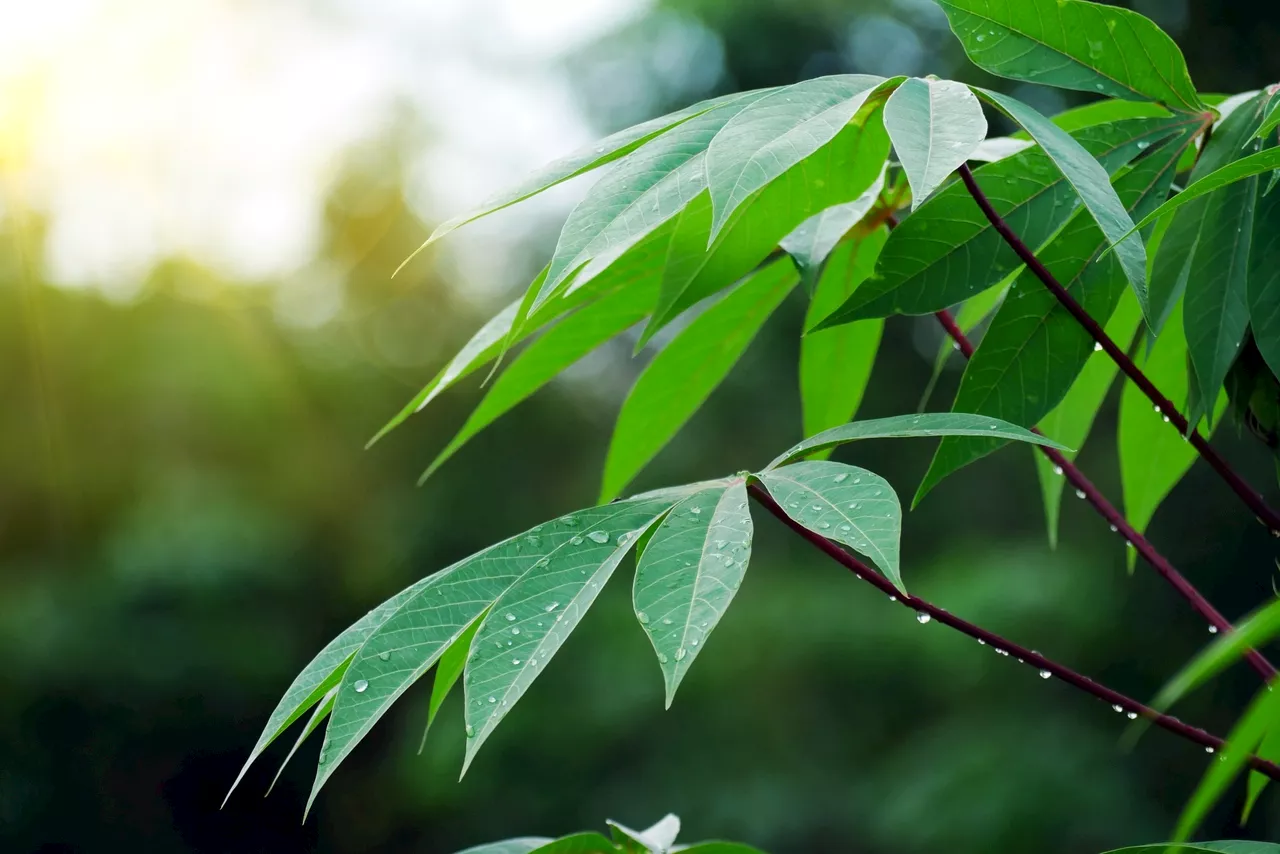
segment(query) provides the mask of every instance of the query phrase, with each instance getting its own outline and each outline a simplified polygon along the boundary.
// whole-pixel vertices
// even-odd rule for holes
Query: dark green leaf
[[[932,437],[945,436],[989,436],[1047,446],[1065,450],[1057,442],[996,418],[960,413],[927,413],[915,415],[905,415],[854,422],[824,431],[797,444],[773,460],[767,468],[772,469],[813,453],[853,441],[876,438]]]
[[[860,288],[848,302],[819,325],[819,329],[855,320],[896,314],[926,314],[948,307],[980,293],[1018,269],[1022,263],[986,219],[963,185],[957,181],[936,194],[893,231],[881,254],[875,277]],[[1029,246],[1040,247],[1070,218],[1077,202],[1074,192],[1042,149],[1036,147],[975,170],[975,178],[999,214]],[[1080,144],[1111,172],[1119,169],[1143,151],[1194,123],[1165,117],[1132,119],[1076,130],[1075,135]]]
[[[505,840],[481,845],[466,849],[457,854],[528,854],[553,841],[549,838],[535,837],[525,837]]]
[[[659,523],[638,562],[632,597],[637,616],[655,649],[664,678],[668,708],[679,685],[727,609],[741,583],[751,556],[752,522],[748,511],[745,482],[739,479],[725,486],[711,488],[693,495],[676,505]]]
[[[601,501],[611,500],[658,453],[724,378],[767,319],[799,280],[790,260],[780,259],[751,276],[694,320],[653,359],[635,383],[619,415],[605,465]]]
[[[1153,100],[1175,109],[1196,112],[1207,109],[1196,93],[1183,56],[1174,41],[1149,19],[1126,9],[1078,0],[939,0],[971,61],[985,70],[1003,77],[1132,100]]]
[[[967,86],[952,81],[912,78],[902,83],[889,97],[884,108],[884,122],[895,150],[911,184],[913,211],[961,165],[965,162],[986,136],[987,123],[980,103]]]
[[[1137,228],[1141,229],[1161,217],[1169,214],[1185,205],[1218,189],[1256,176],[1280,167],[1280,148],[1270,148],[1249,155],[1226,165],[1193,181],[1184,190],[1165,202],[1138,222]]]
[[[815,533],[848,546],[871,559],[890,582],[903,590],[899,566],[899,549],[901,529],[901,511],[897,495],[886,480],[865,469],[827,461],[801,461],[779,468],[769,468],[758,476],[773,497],[792,519]]]
[[[1212,842],[1185,843],[1179,844],[1165,843],[1130,847],[1114,850],[1106,854],[1280,854],[1280,846],[1270,843],[1247,841],[1218,841]]]
[[[804,435],[808,436],[849,421],[856,412],[869,379],[881,336],[884,321],[875,319],[811,333],[801,338],[800,383]],[[885,242],[887,230],[882,227],[869,234],[859,235],[838,247],[827,263],[816,287],[805,318],[805,327],[828,314],[847,299],[872,272],[877,256]]]
[[[968,362],[953,407],[955,411],[987,415],[1027,427],[1035,425],[1062,400],[1094,351],[1094,340],[1031,271],[1024,271],[1003,301],[974,356]],[[1125,277],[1111,256],[1098,260],[1108,243],[1091,217],[1083,210],[1077,213],[1056,239],[1038,253],[1043,264],[1092,316],[1105,323],[1125,291]],[[1156,206],[1167,194],[1181,146],[1170,145],[1116,178],[1115,189],[1123,204],[1136,212]],[[921,496],[947,476],[1004,445],[1001,439],[952,437],[942,440],[919,490]]]
[[[533,850],[530,854],[613,854],[619,850],[607,837],[595,832],[581,832],[550,841],[544,845]]]
[[[436,668],[428,710],[428,716],[419,748],[419,754],[423,750],[427,736],[444,701],[462,674],[467,660],[470,654],[472,642],[485,614],[481,614],[471,624],[442,654]]]
[[[1247,293],[1249,305],[1249,321],[1257,347],[1274,375],[1280,376],[1280,194],[1270,194],[1257,199],[1248,275]],[[1264,152],[1280,154],[1280,146]]]
[[[273,789],[284,769],[304,742],[328,716],[332,709],[338,686],[334,685],[315,707],[311,716],[308,720],[299,736],[281,764],[268,789],[268,794]]]

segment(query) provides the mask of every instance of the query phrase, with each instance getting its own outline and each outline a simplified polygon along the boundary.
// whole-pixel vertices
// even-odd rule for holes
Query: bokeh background
[[[7,1],[0,17],[0,814],[0,851],[445,852],[504,835],[559,834],[614,818],[640,827],[671,810],[684,816],[687,838],[736,837],[772,852],[1092,852],[1163,837],[1208,757],[1157,731],[1127,755],[1117,742],[1125,723],[1107,707],[931,623],[924,627],[763,518],[748,581],[670,711],[662,711],[661,679],[619,579],[460,783],[461,701],[455,696],[419,757],[427,683],[400,702],[332,779],[306,824],[300,820],[318,743],[305,745],[268,800],[260,797],[285,750],[271,751],[221,812],[218,805],[268,713],[296,671],[338,630],[411,581],[495,540],[593,500],[616,407],[650,351],[631,359],[629,341],[603,348],[486,433],[420,490],[413,482],[479,397],[469,382],[367,452],[363,443],[543,262],[580,184],[462,230],[392,280],[391,272],[439,220],[594,136],[708,95],[845,71],[936,74],[979,82],[930,0],[186,0]],[[1062,546],[1048,549],[1030,453],[1014,447],[952,478],[905,521],[904,573],[916,592],[1142,698],[1208,639],[1203,624],[1144,566],[1127,578],[1120,543],[1077,501],[1064,508]],[[700,414],[644,475],[642,487],[757,466],[798,437],[796,293]],[[1275,544],[1200,465],[1156,517],[1153,539],[1232,617],[1272,594]],[[1134,1],[1181,39],[1196,81],[1207,91],[1238,91],[1280,80],[1280,7],[1271,2]],[[892,320],[862,414],[912,411],[941,341],[930,321]],[[1185,717],[1223,731],[1254,688],[1251,672],[1232,672],[1186,704]],[[849,451],[911,495],[932,451],[928,443],[897,443]],[[1081,463],[1117,497],[1112,400]],[[1280,797],[1270,792],[1246,830],[1221,809],[1214,835],[1265,837],[1280,830]],[[1274,484],[1269,458],[1227,429],[1217,439],[1257,483]],[[1048,112],[1070,105],[1072,95],[1001,84]],[[960,371],[951,364],[934,402],[944,405]]]

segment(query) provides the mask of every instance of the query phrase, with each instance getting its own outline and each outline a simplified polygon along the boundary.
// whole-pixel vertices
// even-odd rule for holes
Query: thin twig
[[[1118,533],[1209,623],[1213,631],[1229,632],[1234,630],[1233,625],[1213,607],[1195,587],[1141,534],[1131,527],[1124,517],[1072,462],[1055,449],[1043,446],[1036,446],[1054,464],[1056,473],[1062,475],[1077,491],[1077,496],[1088,501],[1110,525],[1112,531]],[[966,359],[972,358],[975,348],[947,310],[935,312],[935,317],[953,340]],[[1276,668],[1257,650],[1249,650],[1246,657],[1255,670],[1269,683],[1277,674]],[[1033,432],[1041,433],[1036,427]]]
[[[1140,388],[1164,418],[1177,429],[1252,511],[1259,520],[1270,529],[1275,536],[1280,536],[1280,516],[1268,506],[1261,494],[1243,479],[1212,447],[1198,430],[1190,431],[1188,422],[1173,403],[1160,392],[1143,372],[1061,284],[995,210],[977,183],[972,172],[965,163],[957,171],[969,192],[994,228],[1035,275],[1112,359],[1124,374]]]
[[[899,592],[890,582],[834,543],[794,521],[761,485],[753,482],[748,488],[750,496],[806,541],[885,594],[893,601],[913,610],[922,622],[936,621],[969,636],[990,647],[1002,655],[1013,657],[1019,661],[1088,693],[1108,704],[1131,719],[1143,717],[1155,725],[1211,750],[1218,751],[1225,745],[1221,738],[1149,707],[1047,658],[960,618],[918,597]],[[1249,756],[1249,766],[1275,780],[1280,780],[1280,766],[1256,756]]]

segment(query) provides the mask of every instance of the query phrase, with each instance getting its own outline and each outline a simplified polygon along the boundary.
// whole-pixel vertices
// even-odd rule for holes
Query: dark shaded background
[[[461,713],[453,697],[423,756],[414,755],[425,716],[426,684],[399,703],[327,786],[308,824],[299,823],[318,743],[305,746],[268,800],[259,798],[284,751],[271,752],[221,813],[217,807],[272,705],[314,651],[368,608],[419,577],[495,540],[593,499],[614,411],[637,369],[623,341],[483,435],[422,490],[413,482],[478,398],[473,381],[366,453],[361,445],[482,321],[423,262],[395,281],[389,274],[429,230],[406,211],[389,157],[355,160],[330,200],[325,254],[349,267],[342,319],[309,333],[277,328],[269,310],[270,283],[229,283],[178,259],[152,272],[140,300],[125,306],[43,285],[30,253],[41,226],[0,220],[0,654],[7,666],[0,696],[0,851],[446,851],[505,835],[566,832],[614,818],[640,826],[671,810],[684,816],[687,839],[719,835],[786,852],[1089,852],[1162,838],[1207,761],[1202,751],[1155,731],[1129,756],[1116,744],[1124,722],[1103,705],[933,624],[924,627],[760,516],[756,557],[744,588],[669,712],[662,711],[660,676],[618,581],[459,784]],[[1144,566],[1127,578],[1120,544],[1082,504],[1064,507],[1062,547],[1048,551],[1030,453],[1015,447],[952,478],[906,519],[903,572],[916,592],[1138,697],[1147,697],[1207,638],[1203,624]],[[929,0],[677,0],[567,60],[601,132],[705,95],[843,71],[928,73],[979,81]],[[728,381],[637,486],[683,481],[758,465],[798,437],[796,339],[802,307],[797,298],[772,321]],[[1203,466],[1196,467],[1156,518],[1152,538],[1228,615],[1240,615],[1272,593],[1275,545]],[[1201,89],[1234,92],[1280,80],[1280,6],[1148,0],[1140,5],[1179,36]],[[940,337],[930,321],[893,319],[862,414],[874,416],[913,410]],[[892,443],[847,452],[911,495],[932,451],[928,443]],[[1255,686],[1241,668],[1187,702],[1186,718],[1224,732]],[[1116,497],[1112,401],[1081,460],[1085,470]],[[1271,791],[1244,831],[1222,809],[1214,835],[1277,837],[1280,803]],[[1274,484],[1268,458],[1226,429],[1218,441],[1258,484]],[[1061,93],[999,84],[1049,111],[1070,104]],[[531,274],[555,240],[553,224],[527,251]],[[693,73],[671,76],[668,50],[694,51]],[[388,345],[418,356],[410,368],[384,358]],[[959,374],[954,365],[936,401],[945,402]]]

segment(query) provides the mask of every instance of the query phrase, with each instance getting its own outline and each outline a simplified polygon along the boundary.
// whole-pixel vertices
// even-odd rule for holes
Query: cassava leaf
[[[645,831],[635,831],[618,822],[611,820],[606,821],[614,839],[618,844],[639,846],[641,852],[651,852],[651,854],[664,854],[673,846],[681,827],[680,819],[675,814],[669,814]]]
[[[1138,235],[1129,233],[1133,228],[1133,223],[1120,199],[1116,196],[1104,167],[1073,138],[1031,107],[1012,97],[987,90],[977,90],[987,100],[1027,131],[1046,153],[1074,190],[1109,242],[1146,316],[1150,316],[1147,296],[1145,247]]]
[[[712,139],[736,114],[774,90],[757,90],[688,119],[642,147],[607,172],[570,213],[562,229],[547,276],[533,302],[534,309],[551,297],[574,271],[598,256],[615,257],[674,215],[706,188],[705,152]]]
[[[880,256],[876,276],[864,284],[844,305],[817,326],[825,328],[856,320],[897,314],[926,314],[943,309],[980,293],[1020,268],[1021,262],[990,224],[961,183],[955,182],[940,191],[893,230]],[[1077,203],[1075,192],[1054,166],[1049,156],[1039,146],[975,170],[975,179],[998,213],[1029,246],[1040,247],[1071,217]],[[1108,170],[1114,172],[1153,145],[1194,125],[1191,120],[1158,117],[1129,119],[1075,130],[1076,140]]]
[[[812,291],[814,283],[828,258],[839,242],[874,206],[884,186],[884,170],[874,183],[854,201],[832,206],[802,222],[797,228],[780,241],[779,246],[792,257],[801,273],[808,289]]]
[[[452,644],[505,593],[531,576],[542,578],[564,564],[573,564],[575,576],[589,557],[603,563],[615,552],[617,536],[644,526],[674,502],[664,497],[638,498],[576,512],[480,551],[423,580],[392,600],[396,605],[351,655],[351,661],[342,678],[327,731],[308,806],[335,769],[400,695],[428,670]],[[609,543],[599,544],[584,535],[598,530],[608,534]],[[475,641],[470,671],[485,634],[483,625]],[[468,758],[475,754],[474,738],[468,741]],[[498,620],[496,609],[485,622]]]
[[[1013,285],[968,364],[952,407],[955,411],[987,415],[1027,427],[1035,425],[1062,400],[1094,351],[1094,340],[1031,271],[1025,271]],[[1079,211],[1054,241],[1039,251],[1038,257],[1061,284],[1100,322],[1107,322],[1125,290],[1125,277],[1112,257],[1098,258],[1108,243],[1087,211]],[[1181,146],[1169,145],[1116,178],[1115,189],[1123,204],[1139,213],[1156,205],[1167,194]],[[944,437],[917,494],[921,497],[947,476],[1005,444],[996,438]]]
[[[707,154],[707,178],[712,202],[713,216],[708,239],[713,241],[737,207],[753,194],[831,141],[853,118],[885,78],[868,75],[837,75],[808,80],[785,87],[756,102],[733,118],[710,144]]]
[[[1128,847],[1107,852],[1107,854],[1280,854],[1280,846],[1271,843],[1248,841],[1214,841],[1216,842],[1174,843],[1165,843]]]
[[[987,123],[980,103],[967,86],[952,81],[912,78],[903,82],[889,97],[884,108],[884,122],[895,150],[911,185],[913,210],[947,179],[954,170],[965,162],[986,136]]]
[[[751,556],[752,525],[744,480],[737,479],[725,485],[698,492],[679,503],[659,522],[638,561],[632,597],[637,617],[653,645],[664,677],[667,708],[671,704],[678,686],[727,609],[741,583]]]
[[[291,749],[282,762],[267,791],[269,795],[289,762],[304,742],[328,716],[332,709],[338,686],[334,685],[315,707],[311,716],[308,720]]]
[[[985,416],[951,412],[896,416],[854,422],[824,431],[797,444],[773,460],[766,469],[772,469],[817,452],[862,439],[955,436],[991,436],[1066,450],[1057,442],[1002,420]]]
[[[614,854],[618,849],[607,837],[595,832],[583,832],[570,835],[551,841],[529,853],[531,854]]]
[[[854,122],[838,132],[832,140],[739,204],[718,236],[707,246],[711,220],[710,198],[704,194],[689,205],[682,214],[665,263],[659,301],[638,344],[643,345],[658,331],[689,307],[740,279],[761,264],[785,237],[811,217],[829,207],[855,200],[881,178],[890,143],[877,109],[856,118]]]
[[[460,854],[529,854],[554,841],[548,838],[538,837],[526,837],[505,840],[472,847],[457,853]]]
[[[1127,9],[1079,0],[938,0],[969,57],[978,67],[1002,77],[1133,100],[1154,100],[1179,111],[1198,112],[1206,109],[1190,78],[1185,61],[1175,42],[1149,19]]]
[[[1247,283],[1247,293],[1249,308],[1249,322],[1257,348],[1274,375],[1280,376],[1280,193],[1257,197]],[[1279,146],[1263,153],[1280,152]]]
[[[1041,419],[1038,426],[1043,433],[1076,450],[1062,453],[1072,461],[1084,444],[1118,371],[1117,365],[1106,352],[1096,351],[1089,356],[1084,367],[1058,405]],[[1045,507],[1047,530],[1051,547],[1057,548],[1059,514],[1065,481],[1055,463],[1039,452],[1034,457]],[[1132,341],[1141,321],[1141,312],[1131,291],[1126,291],[1105,328],[1108,336],[1124,349]]]
[[[1140,229],[1193,201],[1226,186],[1251,178],[1280,167],[1280,148],[1271,148],[1250,154],[1192,181],[1185,189],[1165,202],[1138,222],[1136,228]]]
[[[868,382],[881,337],[884,321],[875,319],[812,333],[801,338],[799,367],[803,433],[808,436],[849,421],[856,412]],[[833,311],[872,273],[877,255],[885,243],[887,229],[881,227],[870,233],[858,235],[838,247],[827,262],[813,294],[805,319],[805,326]]]
[[[994,137],[982,140],[970,153],[968,157],[972,160],[987,162],[995,162],[1017,154],[1035,145],[1030,139],[1018,139],[1010,137]]]
[[[956,326],[968,337],[984,321],[991,317],[1007,294],[1009,287],[1016,278],[1018,270],[1004,280],[965,300],[953,317]],[[918,412],[924,411],[949,360],[959,349],[959,345],[948,335],[944,334],[940,342],[930,377],[917,407]]]
[[[783,467],[767,469],[757,476],[772,496],[793,520],[822,536],[848,546],[871,559],[885,577],[899,589],[903,590],[899,566],[899,550],[901,527],[901,510],[896,493],[884,478],[864,469],[828,461],[801,461]]]
[[[484,617],[483,613],[444,651],[437,664],[428,709],[428,716],[419,748],[419,754],[423,750],[428,734],[443,703],[462,674],[471,651],[472,642]]]
[[[647,273],[642,272],[632,281],[582,308],[550,329],[527,348],[501,373],[458,433],[438,455],[421,477],[424,481],[475,435],[542,387],[568,367],[607,341],[643,320],[652,307],[658,292],[660,269],[653,267]],[[673,229],[664,231],[669,236]]]
[[[755,273],[695,319],[650,362],[632,388],[619,414],[604,469],[601,501],[611,500],[658,453],[724,378],[767,319],[796,284],[799,279],[790,260],[781,259]]]

